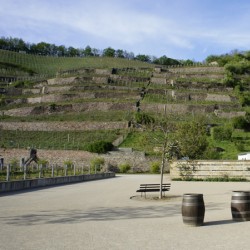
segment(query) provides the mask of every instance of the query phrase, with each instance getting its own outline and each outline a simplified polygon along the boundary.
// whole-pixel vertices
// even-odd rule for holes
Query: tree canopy
[[[90,57],[94,56],[101,57],[112,57],[123,58],[142,61],[144,62],[157,64],[164,65],[176,65],[181,63],[177,60],[170,58],[165,55],[159,58],[150,55],[140,54],[135,56],[133,52],[129,52],[125,50],[119,49],[115,49],[111,47],[106,48],[102,50],[95,48],[93,48],[88,45],[84,48],[75,48],[71,46],[67,47],[63,45],[57,45],[48,43],[43,41],[36,44],[27,42],[19,38],[5,37],[0,37],[0,49],[7,50],[15,51],[47,56],[52,56],[61,57],[59,56],[68,57]],[[181,61],[182,65],[185,61]]]
[[[201,121],[194,121],[196,120],[189,122],[179,123],[176,130],[175,137],[178,142],[180,150],[181,155],[184,157],[188,157],[191,159],[201,159],[204,153],[208,146],[208,142],[206,136],[206,129],[205,124]]]

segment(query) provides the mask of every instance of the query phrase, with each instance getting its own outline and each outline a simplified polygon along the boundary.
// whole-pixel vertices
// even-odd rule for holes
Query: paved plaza
[[[240,250],[249,249],[250,241],[250,222],[236,222],[232,221],[230,206],[232,190],[250,190],[250,183],[244,182],[171,182],[171,191],[166,193],[167,198],[163,200],[148,199],[140,198],[140,194],[135,192],[141,183],[159,183],[160,175],[119,175],[115,178],[68,185],[55,186],[48,188],[5,194],[0,196],[0,250],[35,250],[39,249],[58,250],[66,249],[73,250],[138,250],[185,249],[189,250],[202,249],[235,249]],[[183,193],[203,193],[206,211],[204,225],[200,227],[191,227],[183,224],[181,210]],[[164,182],[169,182],[169,177],[165,175]]]

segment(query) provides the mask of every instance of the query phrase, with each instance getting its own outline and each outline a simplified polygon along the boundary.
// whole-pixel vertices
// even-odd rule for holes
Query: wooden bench
[[[136,192],[140,192],[142,197],[142,193],[144,193],[146,198],[146,193],[149,192],[160,192],[160,184],[140,184],[140,188],[137,190],[136,191]],[[165,196],[165,192],[170,190],[171,184],[169,183],[165,183],[167,184],[162,184],[162,191],[164,192],[164,196]]]

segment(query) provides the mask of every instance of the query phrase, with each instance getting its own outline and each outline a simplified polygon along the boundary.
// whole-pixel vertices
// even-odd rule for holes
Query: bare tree
[[[156,125],[153,130],[158,130],[162,132],[156,136],[154,136],[154,139],[159,146],[160,144],[161,150],[161,158],[160,177],[160,186],[159,199],[162,199],[162,192],[163,178],[165,165],[171,160],[175,157],[178,157],[179,153],[179,151],[178,142],[170,138],[170,133],[174,130],[174,126],[173,123],[164,122],[160,122],[160,124]]]

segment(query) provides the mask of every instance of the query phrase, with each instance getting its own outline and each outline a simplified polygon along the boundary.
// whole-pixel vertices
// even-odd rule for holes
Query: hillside
[[[111,68],[115,66],[116,68],[137,67],[152,67],[154,66],[142,62],[131,60],[119,58],[101,57],[88,57],[84,58],[76,57],[60,57],[44,56],[28,54],[24,54],[0,49],[0,82],[8,78],[12,81],[13,80],[32,80],[34,81],[42,79],[46,79],[50,77],[55,77],[57,73],[62,71],[69,70],[73,70],[81,68]]]
[[[134,123],[134,116],[136,112],[146,113],[156,119],[160,116],[169,118],[178,123],[199,116],[205,116],[207,124],[222,124],[229,121],[234,117],[245,116],[248,107],[243,107],[240,99],[234,88],[224,85],[225,71],[224,67],[203,65],[182,67],[161,67],[132,60],[113,58],[61,58],[38,56],[17,53],[0,50],[0,78],[2,82],[1,93],[1,107],[2,116],[0,117],[1,143],[2,148],[17,147],[21,148],[34,147],[45,149],[66,149],[83,150],[91,142],[103,140],[111,141],[118,147],[122,141],[123,146],[145,151],[149,154],[154,154],[154,145],[145,145],[143,138],[145,132]],[[237,143],[244,144],[244,151],[250,151],[250,134],[245,132],[234,131],[233,138],[234,142],[230,144],[211,140],[211,146],[224,148],[221,158],[235,158],[240,149]]]

